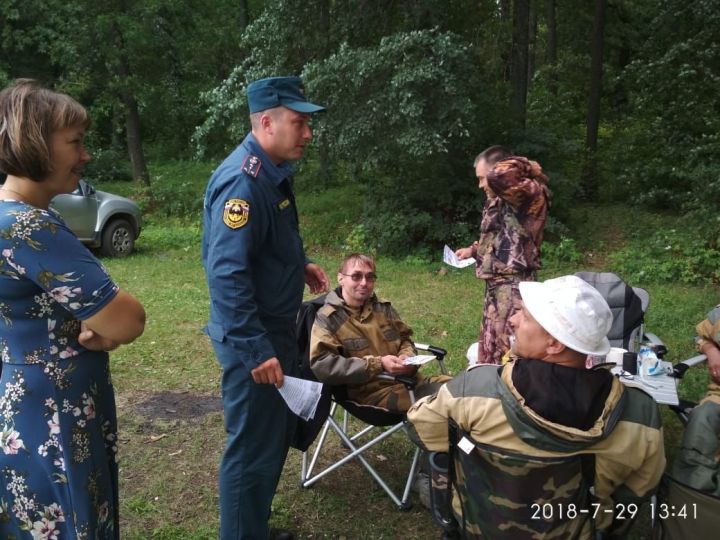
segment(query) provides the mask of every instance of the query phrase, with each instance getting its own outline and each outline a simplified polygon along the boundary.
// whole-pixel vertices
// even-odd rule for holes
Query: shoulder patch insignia
[[[241,199],[230,199],[225,202],[223,214],[223,221],[230,229],[237,229],[246,225],[249,221],[250,203]]]
[[[246,173],[254,178],[256,178],[261,170],[262,164],[261,160],[256,156],[252,155],[248,155],[243,162],[241,169]]]

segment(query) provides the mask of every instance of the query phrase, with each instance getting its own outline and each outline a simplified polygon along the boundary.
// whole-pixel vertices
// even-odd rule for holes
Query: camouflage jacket
[[[347,305],[335,290],[327,295],[325,304],[318,312],[311,332],[310,353],[310,363],[314,374],[320,381],[335,385],[347,385],[349,399],[361,401],[363,396],[368,395],[385,386],[394,386],[396,382],[373,380],[382,370],[381,357],[387,355],[416,355],[411,337],[412,331],[401,319],[389,301],[379,300],[374,294],[362,308],[354,309]]]
[[[470,368],[456,377],[435,395],[418,401],[408,412],[411,437],[426,450],[444,452],[449,448],[448,422],[454,421],[465,438],[455,453],[455,488],[453,510],[467,538],[594,538],[595,531],[614,537],[624,534],[632,521],[628,519],[632,509],[651,496],[662,475],[665,465],[662,429],[657,405],[650,396],[634,388],[625,388],[616,377],[609,381],[609,392],[599,415],[589,429],[579,429],[548,420],[533,410],[513,382],[517,361],[502,366],[481,365]],[[560,395],[571,396],[575,388],[565,387]],[[587,487],[591,481],[594,486],[594,498],[590,498]],[[572,397],[563,398],[572,408]]]
[[[487,184],[497,196],[489,198],[484,205],[480,238],[473,246],[473,254],[476,260],[476,276],[482,280],[504,275],[529,274],[541,268],[540,252],[550,199],[550,191],[547,186],[548,178],[542,172],[540,165],[523,157],[511,157],[496,164],[487,176]]]
[[[673,463],[672,476],[692,488],[720,497],[720,386],[710,380],[707,392],[700,404],[693,409],[684,433],[682,445]],[[709,312],[706,318],[696,326],[697,335],[696,342],[699,352],[708,341],[720,345],[720,304]]]
[[[684,484],[698,490],[720,497],[720,386],[711,382],[706,396],[698,406],[694,408],[691,414],[683,436],[682,445],[673,463],[672,476]]]

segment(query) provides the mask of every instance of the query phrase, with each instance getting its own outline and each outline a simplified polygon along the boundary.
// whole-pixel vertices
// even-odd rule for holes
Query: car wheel
[[[134,230],[131,224],[125,219],[115,219],[106,225],[102,235],[102,243],[100,249],[102,255],[113,257],[124,257],[130,255],[134,249],[135,237]]]

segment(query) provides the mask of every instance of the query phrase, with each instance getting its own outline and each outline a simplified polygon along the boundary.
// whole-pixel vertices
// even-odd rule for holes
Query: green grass
[[[198,214],[169,218],[160,213],[150,216],[134,255],[126,259],[103,261],[116,281],[144,303],[148,317],[144,336],[112,353],[113,376],[117,391],[120,424],[122,537],[130,539],[215,539],[217,532],[217,469],[224,441],[222,414],[218,411],[220,371],[202,328],[208,317],[208,295],[200,259],[200,226]],[[299,489],[300,454],[293,449],[290,453],[273,506],[272,524],[300,531],[305,538],[438,538],[438,530],[418,503],[409,513],[399,513],[357,464],[350,464],[308,490]],[[447,348],[449,370],[455,374],[465,366],[465,350],[477,337],[482,312],[483,285],[470,270],[449,269],[437,260],[432,262],[410,257],[402,261],[379,257],[377,294],[392,300],[419,340]],[[304,234],[310,255],[327,270],[334,284],[343,241],[362,212],[361,191],[353,186],[297,195]],[[694,326],[718,300],[717,286],[642,282],[652,295],[646,326],[666,341],[673,361],[693,355]],[[576,222],[571,223],[571,235],[576,238],[584,262],[577,264],[548,260],[541,279],[582,270],[613,270],[610,253],[625,246],[624,235],[646,224],[655,224],[660,217],[643,214],[639,220],[622,207],[580,207]],[[186,188],[179,197],[201,197],[210,167],[172,164],[161,173],[157,188],[168,192],[175,183]],[[401,471],[394,465],[408,458],[412,448],[406,440],[387,444],[376,452],[389,459],[377,461],[396,485],[401,482]],[[704,368],[693,371],[680,386],[682,395],[696,400],[703,393],[707,378]],[[663,407],[668,453],[677,446],[681,431],[674,417]],[[648,538],[647,523],[637,524],[635,538]],[[131,196],[134,186],[123,184]]]

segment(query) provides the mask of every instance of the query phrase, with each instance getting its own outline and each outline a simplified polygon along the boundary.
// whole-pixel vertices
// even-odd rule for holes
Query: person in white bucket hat
[[[515,331],[513,352],[521,357],[542,359],[542,352],[535,356],[518,349],[528,347],[536,348],[545,344],[544,340],[535,341],[522,339],[517,334],[528,313],[546,334],[564,346],[559,352],[554,347],[548,352],[548,356],[555,356],[560,352],[575,351],[574,355],[562,354],[563,359],[560,363],[571,363],[584,368],[586,355],[606,355],[610,349],[610,344],[606,336],[612,324],[613,317],[607,302],[597,290],[579,277],[572,275],[568,275],[541,282],[520,282],[519,288],[524,308],[511,317],[510,321]],[[571,360],[565,356],[572,356]]]
[[[453,444],[455,478],[450,480],[454,490],[453,512],[465,535],[494,537],[499,529],[509,538],[556,537],[591,539],[596,531],[602,537],[623,537],[644,503],[650,498],[660,480],[666,464],[659,407],[649,395],[637,389],[626,387],[606,369],[585,369],[585,356],[606,354],[610,347],[606,336],[613,318],[606,301],[592,286],[576,276],[565,276],[541,282],[521,282],[518,287],[524,305],[511,319],[515,339],[512,348],[515,359],[502,366],[482,365],[472,366],[441,388],[436,395],[421,399],[408,412],[410,437],[426,451],[447,453]]]

